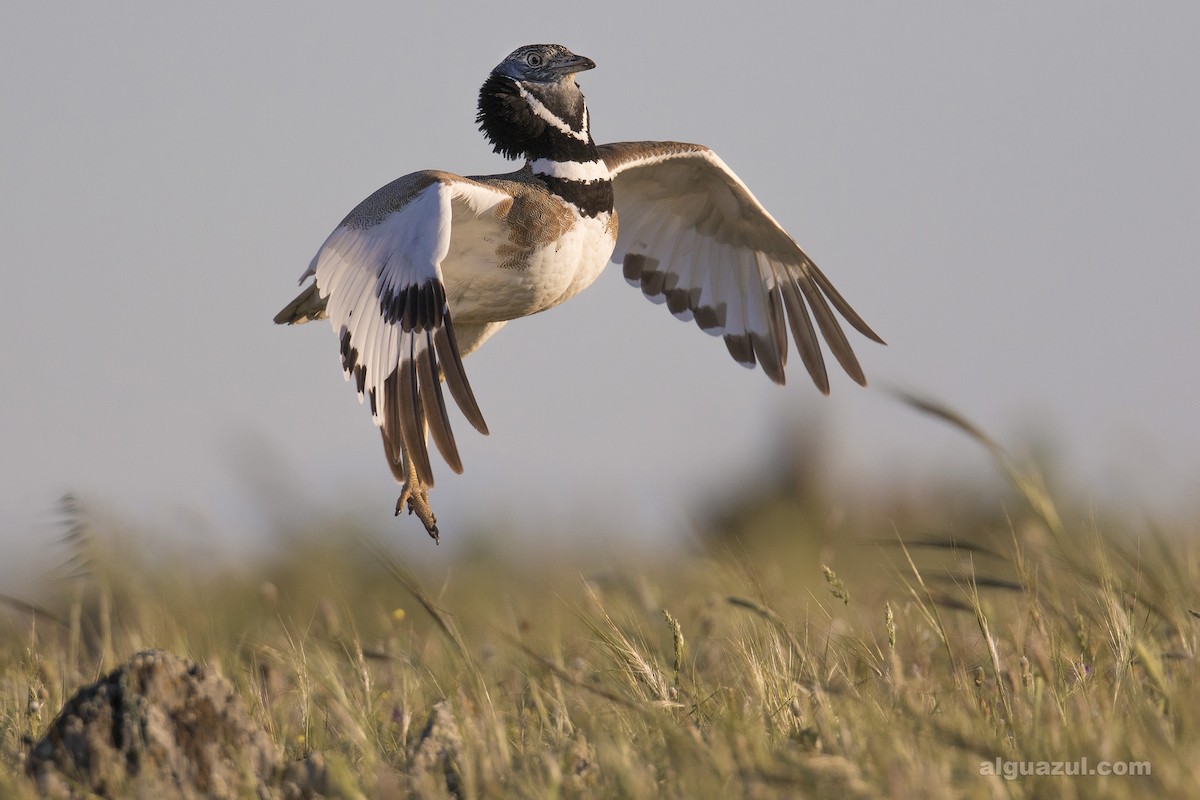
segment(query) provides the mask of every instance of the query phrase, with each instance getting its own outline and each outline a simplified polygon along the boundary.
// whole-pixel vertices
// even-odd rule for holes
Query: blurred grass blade
[[[899,389],[890,390],[901,401],[918,411],[939,419],[957,428],[984,446],[1009,480],[1030,506],[1045,523],[1053,535],[1058,536],[1063,532],[1063,524],[1055,506],[1045,486],[1044,480],[1038,471],[1021,469],[1006,450],[980,428],[952,409],[938,401]]]

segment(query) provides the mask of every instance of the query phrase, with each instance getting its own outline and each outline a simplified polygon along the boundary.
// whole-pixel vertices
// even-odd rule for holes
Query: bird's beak
[[[593,69],[597,66],[594,61],[587,57],[573,54],[565,58],[556,65],[556,69],[564,75],[571,75],[588,70]]]

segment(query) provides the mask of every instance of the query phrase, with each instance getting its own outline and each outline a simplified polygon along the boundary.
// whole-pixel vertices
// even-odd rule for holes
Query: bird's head
[[[588,128],[586,104],[575,78],[576,73],[595,68],[595,62],[556,44],[526,45],[515,50],[493,69],[480,91],[477,121],[496,151],[510,158],[566,157],[574,159],[577,151],[593,146]]]
[[[492,71],[492,75],[502,75],[518,82],[549,84],[556,84],[569,81],[577,73],[595,68],[595,63],[589,58],[575,54],[562,45],[552,44],[525,45],[513,51]]]

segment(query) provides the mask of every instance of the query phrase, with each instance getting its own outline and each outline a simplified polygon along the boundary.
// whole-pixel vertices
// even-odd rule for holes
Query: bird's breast
[[[518,212],[516,208],[508,210],[509,219],[502,235],[490,233],[483,249],[477,245],[458,247],[453,243],[443,265],[448,300],[455,319],[465,321],[502,321],[530,315],[558,305],[586,288],[596,280],[610,259],[616,242],[617,220],[615,212],[605,212],[593,217],[582,216],[568,206],[559,206],[552,215],[541,215],[529,224],[510,218]],[[480,257],[482,249],[491,257]]]

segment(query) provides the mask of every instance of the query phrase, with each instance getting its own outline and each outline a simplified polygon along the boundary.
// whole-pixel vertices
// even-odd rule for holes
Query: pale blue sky
[[[335,338],[324,324],[288,330],[269,324],[323,238],[354,204],[391,178],[422,167],[481,174],[510,168],[485,145],[473,122],[476,90],[491,67],[517,45],[554,40],[594,59],[599,68],[581,76],[597,140],[681,139],[712,145],[891,346],[854,340],[873,387],[863,391],[839,373],[823,399],[793,363],[785,390],[735,365],[719,343],[646,301],[612,269],[588,292],[555,311],[510,325],[466,363],[493,436],[458,427],[466,475],[440,470],[433,500],[447,536],[495,520],[582,534],[611,527],[658,536],[763,458],[787,421],[814,419],[829,428],[836,477],[845,485],[916,484],[948,471],[985,468],[981,457],[955,435],[899,406],[878,387],[890,384],[938,395],[1008,442],[1032,430],[1050,434],[1072,472],[1102,500],[1117,492],[1166,515],[1200,494],[1200,279],[1195,265],[1200,248],[1200,7],[1193,3],[817,4],[561,4],[334,4],[6,4],[0,12],[0,235],[9,306],[0,318],[0,541],[10,571],[49,551],[57,496],[72,489],[155,527],[201,538],[252,539],[263,532],[262,496],[291,496],[302,510],[355,507],[414,550],[430,546],[418,522],[389,518],[396,494],[373,426],[340,375]]]

